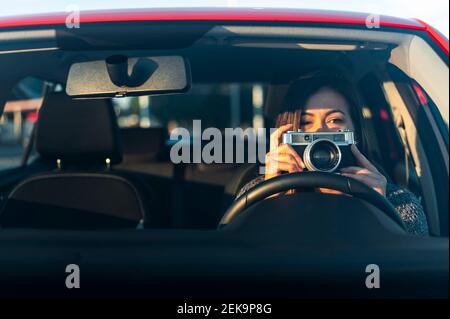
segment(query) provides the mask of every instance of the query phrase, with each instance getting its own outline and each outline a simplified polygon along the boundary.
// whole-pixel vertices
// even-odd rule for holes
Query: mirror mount
[[[124,55],[114,55],[109,57],[105,59],[108,74],[111,81],[115,86],[121,87],[128,86],[129,81],[128,68],[128,57]]]

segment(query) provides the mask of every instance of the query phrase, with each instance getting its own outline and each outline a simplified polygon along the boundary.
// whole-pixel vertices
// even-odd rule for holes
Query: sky
[[[85,10],[106,9],[165,7],[268,7],[320,9],[363,12],[367,13],[388,15],[407,18],[418,18],[433,26],[449,38],[449,4],[448,0],[317,0],[315,1],[309,0],[193,0],[189,1],[185,0],[161,0],[157,1],[141,0],[127,0],[114,2],[103,0],[9,0],[0,0],[0,16],[6,16],[22,14],[29,14],[47,12],[63,12],[70,5],[77,5],[81,11]]]

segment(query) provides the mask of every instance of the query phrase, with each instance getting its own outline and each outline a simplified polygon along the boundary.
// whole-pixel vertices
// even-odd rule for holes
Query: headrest
[[[63,165],[67,163],[74,164],[102,164],[108,157],[111,164],[121,163],[122,158],[122,151],[117,120],[110,100],[97,99],[85,100],[73,100],[64,93],[50,93],[44,99],[43,104],[39,112],[36,134],[36,148],[39,154],[44,158],[53,160],[60,159]]]
[[[289,88],[289,85],[285,84],[272,84],[268,86],[267,96],[265,100],[264,111],[265,115],[270,118],[275,119],[280,111],[284,99]]]

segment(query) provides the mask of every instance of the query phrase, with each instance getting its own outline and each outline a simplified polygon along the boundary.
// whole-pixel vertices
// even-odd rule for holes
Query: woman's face
[[[309,97],[301,113],[300,129],[306,132],[318,132],[337,131],[343,129],[348,129],[354,131],[354,126],[351,117],[348,103],[344,96],[330,88],[324,87]]]

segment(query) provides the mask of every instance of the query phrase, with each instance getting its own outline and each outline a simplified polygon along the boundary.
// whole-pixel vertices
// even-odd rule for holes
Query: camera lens
[[[341,159],[341,152],[339,148],[336,144],[331,141],[327,140],[316,140],[305,149],[304,156],[304,161],[307,168],[311,171],[315,171],[332,172],[337,169],[340,163]]]

